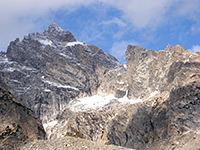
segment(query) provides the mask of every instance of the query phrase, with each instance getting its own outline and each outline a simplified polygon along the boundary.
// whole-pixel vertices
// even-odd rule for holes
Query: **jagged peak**
[[[169,43],[165,49],[165,51],[178,53],[182,53],[186,50],[180,45],[171,46]]]
[[[143,49],[143,47],[137,45],[133,45],[129,44],[128,47],[129,48],[134,48]]]
[[[62,42],[75,42],[76,40],[71,32],[67,31],[65,31],[59,26],[55,23],[54,22],[50,24],[47,31],[44,31],[44,35],[46,35],[49,39],[54,40],[56,40]]]
[[[165,49],[166,50],[173,48],[172,47],[169,43]]]
[[[63,31],[63,29],[54,22],[50,24],[48,28],[48,31],[56,31],[54,30],[61,32],[59,31]]]
[[[145,51],[146,49],[140,46],[135,45],[131,45],[129,44],[127,48],[127,51],[131,51],[129,50],[134,51]]]

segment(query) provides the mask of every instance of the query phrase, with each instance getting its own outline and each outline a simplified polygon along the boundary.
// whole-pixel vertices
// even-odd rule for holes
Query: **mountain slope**
[[[68,136],[69,137],[60,138],[52,140],[42,141],[36,141],[32,143],[27,144],[21,149],[24,150],[52,150],[56,149],[65,150],[63,149],[72,150],[131,150],[131,149],[119,147],[112,145],[105,145],[104,143],[91,141],[79,138],[72,137]]]
[[[32,141],[38,139],[45,139],[45,132],[41,123],[34,115],[34,113],[29,109],[24,106],[13,97],[11,93],[7,91],[5,87],[0,82],[0,149],[5,150],[17,149],[18,148],[26,142],[28,141]]]

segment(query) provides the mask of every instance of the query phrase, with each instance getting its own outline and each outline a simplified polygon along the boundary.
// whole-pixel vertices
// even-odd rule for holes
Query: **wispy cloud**
[[[81,32],[80,32],[78,36],[79,36],[78,39],[83,42],[88,43],[95,43],[93,42],[101,40],[103,39],[103,35],[102,35],[103,33],[99,30],[98,26],[95,22],[91,21],[88,21],[87,25],[84,27],[83,28]]]
[[[123,21],[121,19],[114,17],[116,18],[114,18],[110,20],[102,21],[101,24],[106,25],[110,25],[115,24],[119,26],[120,27],[125,27],[127,24]]]
[[[198,25],[193,25],[191,28],[191,32],[194,34],[196,34],[200,32],[200,24],[196,24]]]
[[[200,52],[200,45],[194,45],[194,47],[193,45],[191,49],[188,49],[193,52]]]
[[[124,18],[130,22],[131,22],[134,27],[139,29],[149,27],[156,26],[161,22],[162,18],[166,18],[164,16],[165,13],[168,9],[170,5],[172,0],[161,0],[163,1],[157,0],[152,1],[154,2],[147,0],[125,0],[121,1],[116,1],[111,4],[123,12],[123,18]]]

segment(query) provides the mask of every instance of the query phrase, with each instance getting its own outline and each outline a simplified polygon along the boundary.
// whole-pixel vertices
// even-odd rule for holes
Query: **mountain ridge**
[[[42,33],[30,34],[21,41],[18,39],[10,43],[7,53],[0,56],[0,76],[11,92],[15,96],[27,107],[34,111],[39,118],[41,119],[48,138],[54,139],[71,135],[79,136],[86,139],[138,149],[174,149],[187,146],[187,138],[194,136],[198,138],[199,123],[198,118],[199,106],[198,108],[200,75],[200,52],[194,53],[187,51],[180,45],[174,46],[167,45],[166,50],[155,51],[132,45],[128,45],[126,53],[126,67],[118,62],[116,58],[104,52],[97,47],[76,41],[73,35],[68,31],[64,31],[53,22],[47,30]],[[195,123],[195,127],[191,126]]]

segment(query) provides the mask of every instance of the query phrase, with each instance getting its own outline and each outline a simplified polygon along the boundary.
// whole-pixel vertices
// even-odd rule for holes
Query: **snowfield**
[[[116,98],[113,94],[107,95],[109,96],[105,96],[95,95],[90,97],[86,97],[71,101],[69,104],[69,106],[71,106],[72,110],[74,107],[74,111],[78,111],[92,109],[101,108],[109,104],[114,103],[128,104],[132,104],[141,103],[147,101],[151,98],[157,95],[158,93],[158,91],[153,91],[148,98],[144,99],[139,99],[141,98],[135,99],[128,99],[127,95],[128,93],[127,91],[126,94],[123,98]]]
[[[44,129],[46,130],[46,128],[50,126],[51,127],[53,127],[59,122],[56,120],[49,122],[45,124],[43,124]]]
[[[43,40],[39,40],[39,41],[41,44],[48,45],[52,46],[53,42],[50,40],[47,39]]]

